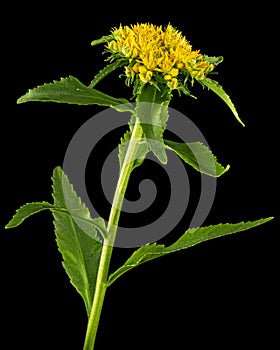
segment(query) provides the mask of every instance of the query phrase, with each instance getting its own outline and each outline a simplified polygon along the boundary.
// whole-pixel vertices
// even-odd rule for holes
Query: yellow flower
[[[147,23],[128,26],[121,26],[112,30],[111,36],[112,40],[107,43],[107,49],[112,54],[112,59],[127,58],[129,65],[125,67],[125,74],[130,82],[138,77],[142,83],[145,83],[153,81],[154,83],[163,82],[171,89],[183,89],[185,82],[189,79],[195,79],[200,80],[204,79],[206,75],[214,69],[215,65],[208,60],[198,51],[194,51],[188,41],[183,34],[169,24],[166,28]]]
[[[172,68],[169,73],[172,77],[173,77],[177,76],[179,72],[178,68]]]
[[[140,80],[144,83],[146,83],[150,81],[152,77],[153,73],[150,71],[146,71],[148,72],[141,74],[140,72],[139,76]]]
[[[167,86],[171,89],[176,89],[178,85],[178,80],[176,78],[172,78],[171,80],[167,82]]]

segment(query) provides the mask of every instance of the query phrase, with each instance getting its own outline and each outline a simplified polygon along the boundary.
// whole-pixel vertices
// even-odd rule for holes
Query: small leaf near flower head
[[[214,57],[216,56],[211,56],[203,55],[203,58],[209,63],[217,65],[223,61],[223,57],[222,56]]]
[[[167,156],[165,150],[165,146],[163,138],[163,135],[169,115],[168,114],[168,105],[170,101],[171,97],[171,93],[159,87],[150,85],[144,85],[140,93],[137,98],[136,112],[141,124],[142,129],[148,145],[150,149],[163,165],[167,163]]]
[[[219,83],[215,81],[208,78],[206,78],[204,79],[199,81],[202,85],[207,87],[207,88],[211,90],[219,96],[228,106],[231,110],[235,117],[242,125],[242,126],[246,126],[245,125],[240,118],[236,109],[234,105],[229,96],[219,84]]]
[[[105,77],[111,73],[118,68],[123,66],[127,64],[127,59],[119,59],[119,60],[112,63],[111,63],[102,69],[94,78],[91,82],[89,86],[89,88],[92,88],[98,83]]]
[[[91,46],[92,46],[108,42],[114,39],[115,38],[111,35],[106,35],[108,36],[103,36],[99,39],[94,40],[91,42]]]

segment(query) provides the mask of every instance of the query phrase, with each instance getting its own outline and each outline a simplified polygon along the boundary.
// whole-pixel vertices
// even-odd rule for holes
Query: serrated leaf
[[[246,126],[245,125],[240,118],[236,109],[228,94],[227,94],[219,83],[209,78],[205,78],[199,81],[201,84],[211,90],[219,96],[228,106],[231,110],[237,120],[244,126]]]
[[[22,206],[18,209],[17,209],[15,214],[13,217],[5,227],[6,228],[13,228],[18,226],[26,219],[32,215],[33,215],[40,212],[40,211],[53,209],[53,204],[46,202],[34,202],[32,203],[28,203]]]
[[[151,150],[161,163],[166,164],[167,160],[163,138],[163,133],[165,129],[168,118],[168,105],[170,101],[171,97],[171,93],[157,87],[149,84],[145,84],[137,98],[136,113],[139,119],[145,136],[148,144]]]
[[[69,215],[73,217],[80,225],[84,227],[84,231],[88,233],[92,238],[96,239],[96,234],[92,235],[95,231],[91,230],[94,228],[97,229],[103,238],[107,238],[107,231],[104,219],[100,218],[102,217],[92,219],[92,218],[88,217],[79,217],[76,210],[71,211],[64,208],[54,206],[53,204],[44,201],[42,202],[36,202],[28,203],[20,207],[6,226],[5,225],[5,229],[14,228],[18,226],[29,217],[44,210],[49,210],[53,212],[61,212],[65,214],[65,215]]]
[[[85,105],[89,105],[98,104],[96,105],[111,107],[121,112],[130,111],[128,112],[133,112],[133,107],[126,99],[113,97],[103,93],[95,89],[90,89],[73,76],[65,78],[61,78],[61,80],[45,84],[29,90],[27,93],[18,99],[17,103],[22,103],[34,101],[47,102],[52,102]]]
[[[89,234],[84,232],[82,225],[75,220],[73,216],[60,212],[53,212],[55,231],[57,243],[63,258],[63,265],[69,277],[71,282],[80,294],[84,300],[87,312],[89,315],[93,299],[96,281],[102,246],[96,233],[95,229],[92,229],[92,239]],[[61,207],[72,212],[76,212],[77,217],[81,218],[90,219],[90,214],[88,209],[82,202],[75,192],[67,177],[59,166],[54,170],[53,177],[53,190],[54,206]]]
[[[247,230],[270,221],[272,217],[267,218],[249,222],[242,222],[234,224],[229,224],[229,223],[189,229],[173,244],[167,247],[161,244],[160,245],[156,243],[146,245],[141,247],[133,253],[129,259],[120,268],[110,275],[108,281],[108,285],[110,285],[122,275],[132,269],[144,263],[162,256],[182,250],[206,241],[212,239],[235,233]]]
[[[89,86],[89,88],[92,88],[104,78],[118,68],[123,66],[128,63],[128,60],[126,59],[121,59],[109,64],[100,71],[94,78],[91,82]]]
[[[165,140],[166,148],[171,150],[175,152],[178,156],[195,169],[200,172],[208,175],[214,177],[218,177],[225,173],[229,168],[230,166],[223,167],[220,163],[217,162],[216,157],[212,153],[209,148],[204,145],[200,142],[183,143],[179,143],[167,140]]]

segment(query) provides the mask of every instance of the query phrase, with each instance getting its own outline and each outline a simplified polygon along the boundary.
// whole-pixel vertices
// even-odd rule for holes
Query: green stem
[[[136,118],[131,137],[120,173],[112,205],[107,228],[108,236],[104,241],[100,261],[96,283],[96,287],[92,306],[88,321],[88,323],[83,350],[93,350],[100,318],[103,304],[107,287],[108,287],[107,282],[111,257],[116,236],[119,218],[124,198],[130,175],[133,169],[133,165],[136,158],[136,155],[139,143],[142,137],[142,129],[137,118]]]

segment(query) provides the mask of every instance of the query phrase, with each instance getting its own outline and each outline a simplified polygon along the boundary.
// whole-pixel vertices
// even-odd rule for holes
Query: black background
[[[17,105],[16,100],[30,88],[71,74],[87,84],[104,65],[101,47],[90,47],[91,41],[109,33],[111,27],[139,22],[149,22],[160,25],[172,24],[185,34],[195,49],[209,55],[224,56],[224,61],[218,68],[219,74],[216,78],[231,96],[246,126],[242,128],[219,97],[195,87],[196,99],[173,97],[172,106],[188,116],[201,130],[221,164],[231,164],[231,170],[218,180],[217,194],[206,224],[252,220],[275,215],[274,221],[246,232],[208,242],[140,267],[125,275],[110,288],[106,297],[96,344],[96,350],[113,347],[125,349],[171,349],[212,347],[226,349],[232,346],[249,348],[259,345],[268,349],[279,342],[276,332],[279,310],[278,298],[279,260],[277,238],[279,232],[278,117],[278,68],[275,8],[268,3],[245,7],[241,5],[208,3],[178,4],[158,3],[152,12],[149,4],[140,3],[120,4],[100,3],[97,10],[94,3],[73,2],[58,8],[58,3],[26,4],[4,9],[2,16],[7,17],[2,33],[2,172],[2,198],[0,247],[1,289],[1,344],[2,349],[82,349],[86,323],[83,301],[70,284],[61,264],[61,258],[56,246],[50,213],[45,213],[35,216],[16,229],[7,231],[3,228],[18,207],[26,202],[46,200],[51,201],[50,179],[53,168],[62,164],[67,145],[78,128],[102,108],[96,106],[87,107],[67,105],[34,103]],[[130,91],[116,75],[114,80],[109,78],[100,83],[100,89],[117,97],[130,97]],[[130,255],[133,250],[115,249],[111,269],[116,267]]]

